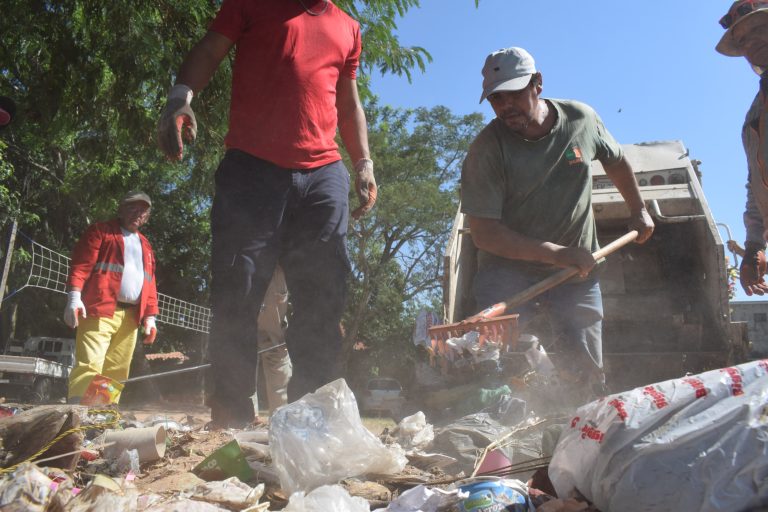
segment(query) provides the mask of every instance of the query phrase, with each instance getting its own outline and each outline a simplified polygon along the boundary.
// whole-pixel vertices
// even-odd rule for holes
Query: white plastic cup
[[[123,430],[108,430],[104,433],[103,438],[104,444],[115,443],[104,448],[104,456],[107,458],[116,458],[120,456],[124,450],[136,449],[138,453],[140,462],[148,462],[160,459],[164,456],[166,448],[166,431],[163,425],[159,424],[151,427],[139,428],[131,428]]]

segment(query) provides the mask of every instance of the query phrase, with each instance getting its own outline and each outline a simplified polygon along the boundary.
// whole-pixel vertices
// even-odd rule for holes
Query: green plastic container
[[[208,481],[217,481],[236,476],[240,481],[247,482],[253,477],[253,471],[247,462],[237,441],[234,440],[222,446],[193,468],[193,473],[202,479]]]

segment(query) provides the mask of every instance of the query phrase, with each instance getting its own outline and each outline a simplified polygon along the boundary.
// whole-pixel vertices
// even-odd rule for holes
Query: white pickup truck
[[[66,395],[68,376],[74,362],[74,340],[66,338],[31,337],[21,345],[13,345],[8,349],[8,353],[0,355],[0,396],[9,398],[29,400],[36,402],[47,402]]]

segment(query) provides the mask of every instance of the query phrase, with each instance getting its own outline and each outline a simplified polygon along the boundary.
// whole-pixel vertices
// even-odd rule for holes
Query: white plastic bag
[[[236,477],[232,477],[222,481],[205,482],[197,485],[185,494],[189,494],[191,499],[210,503],[214,505],[236,510],[242,510],[259,504],[259,500],[264,493],[264,485],[262,482],[253,488],[242,482]]]
[[[376,509],[374,512],[438,512],[444,510],[453,510],[461,500],[467,497],[468,493],[460,491],[459,489],[445,490],[436,487],[430,488],[423,485],[419,485],[403,492],[385,508]]]
[[[534,340],[531,347],[525,351],[525,356],[531,368],[536,372],[545,377],[553,375],[555,371],[555,367],[543,346],[539,343],[537,338],[533,337]]]
[[[269,434],[265,428],[264,430],[259,430],[236,432],[234,436],[247,458],[267,459],[270,455],[268,444],[267,446]]]
[[[318,488],[306,495],[302,491],[292,494],[284,512],[370,512],[370,508],[368,502],[364,499],[360,497],[353,497],[342,487],[338,485],[329,486],[327,485]]]
[[[658,512],[743,510],[768,498],[768,359],[634,389],[626,393],[616,394],[581,407],[560,437],[548,472],[560,498],[568,498],[575,488],[602,510],[642,511],[653,510]]]
[[[418,313],[412,338],[413,343],[417,346],[422,345],[426,347],[431,347],[431,337],[428,332],[429,328],[440,323],[439,319],[435,313],[426,309],[422,309]]]
[[[361,422],[355,397],[343,379],[338,379],[290,404],[278,408],[271,418],[269,445],[274,467],[280,476],[281,487],[290,493],[311,490],[322,485],[335,483],[342,479],[368,473],[394,474],[403,470],[407,461],[400,445],[386,447]]]
[[[434,439],[434,426],[426,422],[426,415],[421,411],[418,412],[401,420],[397,426],[394,432],[397,436],[398,442],[407,452],[427,449],[432,443]]]

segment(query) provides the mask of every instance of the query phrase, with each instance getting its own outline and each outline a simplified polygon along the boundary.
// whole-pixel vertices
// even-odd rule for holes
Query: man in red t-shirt
[[[180,160],[183,151],[182,134],[193,139],[197,128],[190,102],[195,92],[202,90],[228,52],[235,45],[227,151],[215,175],[216,188],[211,217],[212,239],[212,325],[210,351],[215,388],[210,402],[213,426],[241,426],[255,419],[250,399],[253,392],[257,344],[255,319],[276,264],[283,266],[294,310],[285,338],[294,369],[287,396],[292,401],[340,376],[337,367],[342,345],[339,324],[346,297],[346,280],[351,269],[346,246],[349,176],[334,140],[337,128],[354,165],[356,190],[364,214],[375,202],[376,186],[368,147],[366,119],[357,93],[356,76],[361,48],[359,24],[328,0],[225,0],[205,37],[195,45],[182,64],[159,123],[159,143],[166,156]]]

